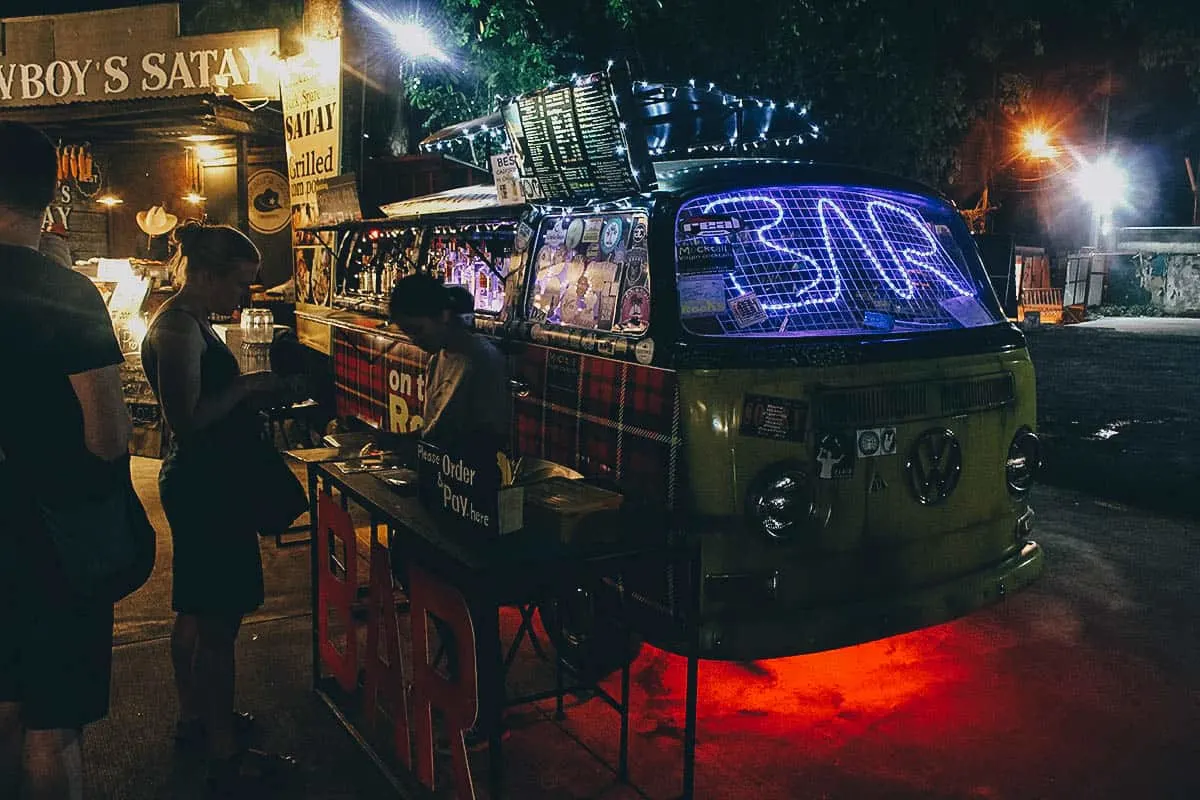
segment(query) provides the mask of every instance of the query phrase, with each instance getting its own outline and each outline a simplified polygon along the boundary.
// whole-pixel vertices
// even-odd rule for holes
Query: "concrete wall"
[[[1148,302],[1163,309],[1165,313],[1175,315],[1200,313],[1200,227],[1175,227],[1171,228],[1123,228],[1118,231],[1117,248],[1123,253],[1129,254],[1137,268],[1141,284],[1148,294]]]
[[[1195,254],[1173,254],[1165,256],[1166,266],[1162,294],[1164,311],[1169,314],[1200,313],[1200,253]]]

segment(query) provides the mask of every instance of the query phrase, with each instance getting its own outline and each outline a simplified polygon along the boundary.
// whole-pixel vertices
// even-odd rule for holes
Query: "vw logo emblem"
[[[961,473],[962,465],[961,447],[953,432],[947,429],[930,429],[921,434],[911,448],[906,463],[910,486],[916,499],[922,504],[933,505],[941,502],[955,490]]]

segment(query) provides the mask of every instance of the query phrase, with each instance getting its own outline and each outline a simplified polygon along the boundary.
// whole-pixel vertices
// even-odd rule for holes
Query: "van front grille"
[[[841,428],[929,416],[928,399],[928,383],[907,383],[886,386],[822,393],[817,404],[816,421],[822,428]]]
[[[943,415],[950,415],[973,411],[1000,407],[1010,404],[1015,399],[1015,388],[1011,373],[974,379],[946,382],[941,385],[941,407]]]
[[[846,428],[893,423],[952,415],[1004,406],[1014,401],[1015,392],[1012,374],[1006,373],[947,381],[908,382],[881,386],[819,392],[815,404],[814,420],[819,428]]]

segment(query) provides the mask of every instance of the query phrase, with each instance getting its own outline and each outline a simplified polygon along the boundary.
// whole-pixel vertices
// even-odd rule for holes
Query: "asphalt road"
[[[1200,518],[1200,386],[1200,319],[1113,318],[1079,325],[1049,327],[1028,332],[1028,343],[1038,379],[1039,431],[1046,443],[1043,482],[1082,490],[1149,509]]]
[[[1200,554],[1197,525],[1064,489],[1040,486],[1033,499],[1039,515],[1035,535],[1047,554],[1046,572],[1033,586],[1000,604],[944,625],[828,653],[750,663],[703,662],[700,680],[696,797],[710,800],[730,798],[853,800],[1192,800],[1200,796],[1200,635],[1194,621],[1200,614],[1195,565]],[[631,779],[651,798],[678,797],[685,686],[685,660],[646,647],[633,667]],[[506,747],[512,796],[531,800],[581,798],[632,800],[638,795],[596,767],[548,721],[517,729]],[[563,728],[608,758],[614,757],[614,714],[594,701],[571,708]]]

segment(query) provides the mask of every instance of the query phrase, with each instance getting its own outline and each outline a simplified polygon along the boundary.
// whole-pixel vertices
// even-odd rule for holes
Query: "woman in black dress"
[[[234,711],[234,643],[244,615],[258,608],[264,600],[263,575],[257,534],[248,505],[249,489],[228,477],[240,456],[260,434],[255,409],[280,404],[285,390],[280,379],[269,372],[241,375],[237,359],[209,325],[209,314],[230,314],[257,273],[261,258],[258,249],[243,233],[229,226],[212,226],[190,221],[175,232],[183,285],[157,312],[142,346],[142,362],[173,436],[159,475],[160,495],[173,540],[173,609],[178,613],[170,644],[181,713],[176,737],[179,744],[207,744],[212,782],[231,783],[276,771],[284,759],[242,748],[240,733],[252,720]]]

